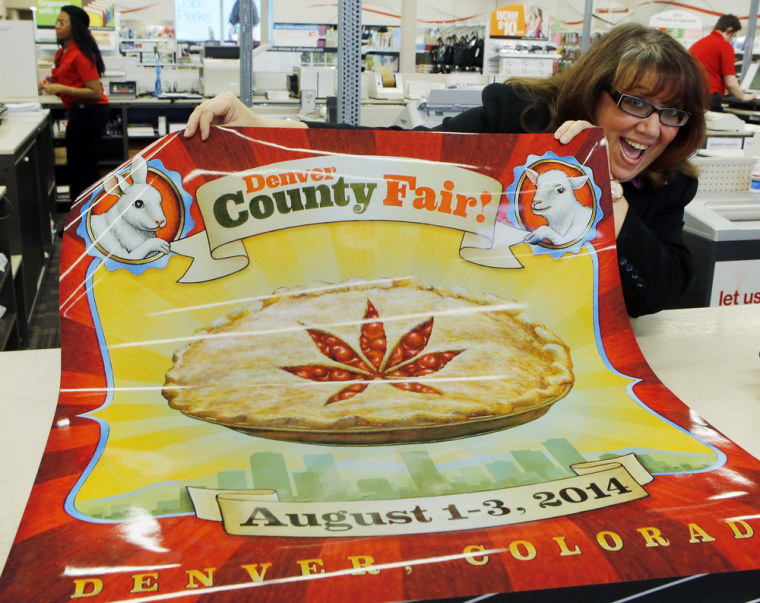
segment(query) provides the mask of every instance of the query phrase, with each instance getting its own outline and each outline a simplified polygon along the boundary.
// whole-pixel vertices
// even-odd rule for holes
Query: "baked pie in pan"
[[[189,416],[260,437],[316,443],[357,445],[433,441],[474,435],[512,427],[538,418],[570,391],[574,381],[569,347],[541,324],[527,318],[516,303],[488,295],[424,285],[408,279],[373,282],[359,280],[278,291],[255,307],[229,314],[214,325],[199,331],[191,344],[176,352],[162,392],[171,406]]]

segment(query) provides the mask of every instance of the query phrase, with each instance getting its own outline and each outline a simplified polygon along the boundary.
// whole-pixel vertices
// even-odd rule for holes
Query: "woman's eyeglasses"
[[[634,96],[622,93],[616,90],[609,92],[610,96],[621,110],[631,115],[641,118],[645,118],[649,116],[654,112],[658,113],[660,122],[664,125],[676,127],[681,127],[687,123],[692,113],[683,110],[672,108],[663,108],[657,107],[644,99]]]
[[[56,26],[64,27],[70,25],[70,22],[58,20],[55,23]]]

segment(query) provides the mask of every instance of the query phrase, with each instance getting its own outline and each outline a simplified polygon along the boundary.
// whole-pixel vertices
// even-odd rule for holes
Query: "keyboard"
[[[167,92],[158,95],[158,98],[165,99],[201,99],[204,97],[198,93],[184,92]]]
[[[728,96],[724,97],[723,101],[729,108],[746,110],[753,111],[760,111],[760,98],[749,100],[741,100],[735,97]]]

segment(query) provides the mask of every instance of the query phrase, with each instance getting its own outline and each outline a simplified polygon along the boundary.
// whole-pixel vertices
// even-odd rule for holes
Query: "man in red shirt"
[[[740,21],[735,15],[725,14],[720,17],[711,33],[695,43],[689,49],[691,54],[704,65],[709,77],[710,92],[712,96],[711,110],[722,110],[722,100],[726,90],[733,96],[741,100],[750,100],[755,98],[755,94],[747,94],[743,92],[736,77],[735,66],[735,51],[730,43],[741,29]]]

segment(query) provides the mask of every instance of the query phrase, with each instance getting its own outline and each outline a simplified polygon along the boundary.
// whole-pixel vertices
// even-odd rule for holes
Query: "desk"
[[[658,378],[697,413],[753,455],[760,458],[760,443],[756,431],[760,421],[760,330],[760,307],[750,306],[715,307],[664,311],[655,315],[633,319],[632,325],[641,349]],[[38,350],[0,353],[0,388],[5,402],[0,405],[0,458],[13,460],[0,463],[0,486],[4,494],[0,499],[0,565],[4,565],[32,485],[54,414],[59,384],[60,364],[59,350]]]
[[[6,221],[10,253],[20,259],[20,269],[14,277],[17,302],[17,320],[19,336],[23,347],[26,339],[26,326],[32,314],[37,294],[39,281],[47,260],[47,255],[52,248],[51,213],[55,191],[52,139],[49,110],[20,113],[10,113],[0,126],[0,184],[7,188],[6,194],[11,206],[11,212]]]
[[[742,150],[751,148],[756,130],[759,126],[743,124],[748,128],[744,130],[714,130],[708,129],[706,133],[704,148],[710,150],[734,150],[741,153]]]
[[[0,184],[0,350],[11,349],[19,349],[20,337],[17,318],[17,305],[14,278],[15,266],[18,256],[14,256],[11,252],[9,229],[7,224],[12,208],[10,201],[5,197],[6,187]]]
[[[724,105],[724,111],[736,115],[742,119],[746,122],[752,124],[756,124],[760,123],[760,112],[751,110],[734,108]]]

